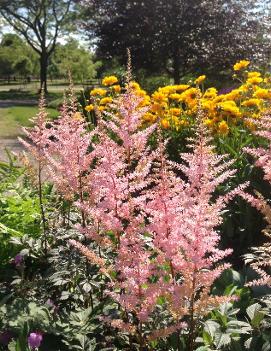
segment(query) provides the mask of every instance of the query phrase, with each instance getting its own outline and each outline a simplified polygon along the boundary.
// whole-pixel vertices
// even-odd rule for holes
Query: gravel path
[[[38,104],[38,100],[30,99],[25,99],[23,100],[0,100],[0,108],[5,108],[15,106],[34,106]]]
[[[7,149],[12,152],[18,153],[23,151],[24,149],[23,145],[16,139],[5,138],[1,138],[3,139],[0,139],[0,160],[8,160],[8,158],[5,149]]]

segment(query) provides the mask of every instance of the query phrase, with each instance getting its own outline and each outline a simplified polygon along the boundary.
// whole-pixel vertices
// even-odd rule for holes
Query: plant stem
[[[38,185],[39,201],[41,216],[42,220],[43,232],[43,239],[45,255],[47,255],[48,247],[47,248],[48,243],[46,223],[45,213],[44,208],[42,190],[42,181],[41,176],[42,172],[41,161],[39,161],[38,166]]]
[[[190,326],[188,340],[188,347],[187,351],[194,351],[195,333],[195,327],[194,312],[195,294],[196,276],[195,271],[193,272],[192,289],[192,293],[190,307]]]

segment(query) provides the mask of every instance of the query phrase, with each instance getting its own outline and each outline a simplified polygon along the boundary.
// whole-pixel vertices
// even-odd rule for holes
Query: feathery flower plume
[[[245,262],[250,264],[253,269],[258,273],[260,279],[256,279],[248,283],[249,286],[258,285],[267,285],[271,287],[271,274],[270,276],[271,261],[271,207],[263,197],[261,194],[257,193],[253,195],[240,191],[239,195],[243,197],[250,204],[263,214],[264,218],[267,222],[267,226],[263,232],[268,237],[269,241],[259,247],[252,247],[252,253],[245,255]],[[265,139],[268,143],[267,147],[250,148],[248,147],[244,148],[245,151],[256,159],[255,165],[263,169],[265,179],[271,184],[271,111],[269,110],[258,120],[253,121],[257,129],[252,133]]]
[[[170,162],[165,156],[165,145],[160,141],[160,154],[153,179],[155,185],[149,193],[150,200],[146,205],[146,209],[150,223],[147,229],[153,236],[153,249],[156,255],[154,264],[160,279],[159,283],[167,300],[169,309],[178,324],[185,315],[190,316],[189,329],[189,350],[193,350],[194,345],[196,322],[202,315],[229,298],[216,298],[209,296],[211,287],[215,279],[230,265],[218,263],[231,253],[231,249],[219,250],[219,234],[216,228],[222,223],[222,214],[225,207],[230,198],[222,195],[213,200],[216,187],[234,175],[235,170],[229,169],[233,161],[227,161],[225,156],[216,155],[200,115],[194,138],[190,140],[190,146],[191,152],[181,153],[182,164]],[[176,171],[182,172],[184,178],[179,178]]]

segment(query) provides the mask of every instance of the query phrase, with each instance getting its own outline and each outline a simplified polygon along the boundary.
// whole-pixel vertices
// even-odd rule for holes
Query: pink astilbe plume
[[[22,144],[26,147],[27,150],[38,164],[41,169],[46,163],[46,159],[45,155],[48,144],[48,139],[50,132],[47,127],[48,119],[48,114],[46,110],[46,104],[44,94],[42,90],[39,102],[39,110],[36,116],[32,120],[34,126],[30,128],[22,128],[28,140],[21,139],[23,138],[18,138]]]
[[[52,124],[51,131],[52,138],[51,136],[50,146],[47,151],[48,167],[51,177],[59,192],[67,199],[73,199],[74,195],[82,193],[86,184],[85,183],[85,174],[89,169],[92,159],[92,155],[88,152],[91,136],[86,127],[83,117],[80,112],[76,112],[71,106],[73,106],[64,101],[64,104],[62,109],[60,118]]]
[[[271,274],[270,276],[271,265],[271,207],[263,197],[257,193],[254,195],[249,194],[242,191],[240,194],[245,200],[262,213],[267,223],[267,228],[262,232],[268,237],[269,241],[259,247],[252,247],[252,253],[245,255],[245,262],[250,264],[253,269],[257,272],[260,278],[252,281],[247,285],[267,285],[271,287]],[[254,134],[263,138],[269,143],[266,148],[262,147],[254,148],[244,148],[245,151],[256,159],[255,165],[263,169],[265,179],[271,184],[271,112],[267,111],[259,120],[253,121],[257,129],[254,132]]]
[[[112,104],[112,109],[118,113],[107,113],[107,121],[100,120],[97,134],[99,142],[94,145],[95,167],[89,172],[88,179],[89,186],[88,190],[89,198],[82,203],[78,204],[86,214],[89,222],[89,226],[80,229],[89,237],[95,240],[100,246],[107,245],[111,246],[116,253],[115,262],[115,269],[118,273],[118,278],[115,282],[113,290],[120,290],[121,294],[109,292],[123,307],[128,312],[134,312],[140,320],[146,318],[156,299],[152,299],[152,304],[146,302],[146,295],[152,293],[141,288],[151,275],[149,252],[145,249],[144,226],[144,217],[141,210],[141,204],[144,199],[142,190],[149,186],[148,176],[152,163],[153,154],[147,146],[148,138],[157,126],[152,126],[146,129],[142,129],[142,117],[147,110],[139,107],[141,100],[133,94],[132,90],[128,88],[126,93]],[[109,231],[113,236],[113,241],[109,241]]]
[[[224,250],[218,249],[220,237],[217,227],[222,223],[222,215],[227,203],[234,194],[221,195],[214,199],[216,188],[234,175],[235,170],[229,169],[233,161],[227,161],[225,156],[215,154],[206,130],[199,117],[198,125],[195,136],[191,141],[191,152],[181,154],[182,164],[173,163],[167,160],[164,152],[165,146],[160,141],[160,155],[153,180],[156,184],[148,195],[152,198],[146,205],[146,209],[150,223],[147,229],[153,236],[153,249],[156,254],[155,259],[157,274],[160,278],[161,289],[168,302],[168,308],[178,323],[185,316],[190,316],[191,339],[190,344],[194,342],[193,335],[194,321],[221,303],[227,301],[228,297],[214,297],[209,295],[211,287],[215,280],[229,265],[220,262],[231,253],[230,249]],[[182,178],[176,177],[177,171],[184,173]],[[189,350],[194,348],[190,345]]]

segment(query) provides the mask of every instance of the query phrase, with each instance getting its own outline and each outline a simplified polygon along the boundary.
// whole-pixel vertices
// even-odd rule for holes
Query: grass
[[[22,90],[13,89],[9,90],[0,90],[0,100],[37,100],[38,102],[39,96],[38,92],[33,91],[28,91]],[[50,91],[47,96],[47,100],[49,101],[64,97],[63,96],[63,91],[59,92],[52,92]]]
[[[0,108],[0,138],[14,138],[21,134],[21,126],[31,126],[31,122],[29,119],[35,116],[38,111],[38,107],[34,106],[11,106],[13,107]],[[56,117],[60,114],[56,109],[48,108],[47,110],[51,119]]]

